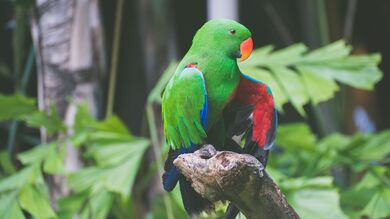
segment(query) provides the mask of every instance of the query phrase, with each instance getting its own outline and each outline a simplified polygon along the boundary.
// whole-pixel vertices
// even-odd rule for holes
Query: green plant
[[[291,203],[303,218],[346,218],[340,209],[340,205],[345,214],[352,218],[357,218],[364,215],[376,218],[389,217],[390,213],[386,206],[390,206],[390,172],[385,165],[388,160],[387,156],[390,152],[390,131],[388,130],[375,134],[356,134],[352,136],[348,136],[336,133],[320,140],[316,138],[307,125],[301,123],[284,125],[279,128],[277,144],[284,152],[272,154],[269,171],[274,178],[286,193]],[[346,185],[341,185],[337,183],[340,177],[337,172],[341,168],[349,172],[345,177]]]
[[[133,184],[142,158],[145,151],[150,144],[148,139],[132,136],[127,128],[116,116],[112,116],[100,122],[91,117],[86,107],[80,106],[77,112],[75,125],[71,127],[73,134],[46,144],[42,144],[24,152],[18,154],[18,160],[23,164],[23,168],[11,175],[4,178],[0,181],[0,201],[4,207],[0,209],[0,218],[24,218],[21,208],[37,218],[70,218],[75,214],[79,214],[83,218],[106,218],[109,213],[114,201],[124,203],[130,199]],[[1,120],[14,119],[21,120],[31,127],[45,127],[49,132],[58,134],[68,132],[54,109],[48,113],[36,110],[33,99],[17,96],[0,96],[0,110],[2,115]],[[69,187],[74,191],[71,195],[61,198],[58,203],[58,212],[53,211],[49,203],[48,189],[43,179],[43,174],[48,175],[60,174],[66,177]],[[69,173],[64,166],[65,148],[70,144],[81,149],[86,166],[75,172]]]

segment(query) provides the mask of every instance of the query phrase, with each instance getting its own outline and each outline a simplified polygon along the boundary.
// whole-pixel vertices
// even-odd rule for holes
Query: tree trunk
[[[77,109],[76,105],[80,103],[86,103],[91,113],[95,116],[101,115],[100,108],[100,88],[99,83],[105,69],[105,53],[103,45],[101,24],[98,1],[94,0],[37,0],[34,8],[31,28],[37,60],[38,74],[38,103],[41,110],[48,110],[53,104],[66,125],[72,127]],[[49,185],[53,208],[56,207],[56,200],[69,192],[63,176],[47,177]],[[72,145],[66,145],[65,167],[67,172],[71,172],[79,169],[82,164],[79,155],[79,151],[72,147]],[[72,129],[68,129],[68,131],[62,135],[52,136],[48,135],[45,130],[41,130],[42,141],[46,142],[72,134]]]
[[[184,176],[191,181],[195,190],[204,197],[214,202],[220,200],[228,200],[235,204],[243,213],[247,218],[254,219],[269,219],[273,218],[288,219],[296,219],[300,217],[289,204],[279,188],[264,170],[263,166],[255,157],[245,154],[239,154],[228,151],[217,152],[214,147],[210,145],[206,145],[199,150],[192,153],[180,155],[174,162]]]

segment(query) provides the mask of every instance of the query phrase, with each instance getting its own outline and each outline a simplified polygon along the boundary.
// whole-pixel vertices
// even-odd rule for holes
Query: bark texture
[[[98,1],[94,0],[37,0],[33,12],[31,30],[37,59],[38,77],[38,101],[40,109],[45,110],[49,110],[53,104],[66,125],[71,127],[74,122],[76,111],[76,104],[81,103],[86,103],[92,114],[96,116],[99,114],[100,90],[99,82],[103,72],[105,71],[105,61]],[[49,184],[53,207],[56,207],[56,200],[61,196],[69,192],[63,176],[56,176],[47,178]],[[77,150],[69,144],[66,149],[65,165],[67,172],[78,170],[82,164]],[[42,141],[45,142],[70,134],[74,130],[69,129],[68,133],[63,133],[63,135],[52,136],[48,136],[45,130],[41,130]]]
[[[278,187],[264,170],[263,165],[253,156],[226,151],[217,152],[212,145],[206,145],[199,150],[193,153],[180,155],[174,162],[184,176],[192,182],[192,185],[199,194],[213,202],[221,200],[228,200],[235,204],[246,217],[252,219],[260,219],[283,218],[295,219],[299,217],[295,210],[290,206],[285,197]]]

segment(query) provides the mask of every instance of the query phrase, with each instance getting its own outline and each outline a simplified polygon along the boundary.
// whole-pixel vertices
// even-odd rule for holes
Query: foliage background
[[[70,125],[65,123],[58,107],[54,104],[44,111],[38,110],[36,51],[31,38],[31,18],[36,2],[27,0],[9,1],[5,0],[0,3],[0,218],[71,218],[77,215],[82,218],[186,218],[178,190],[168,194],[162,191],[160,181],[161,169],[168,147],[164,142],[159,111],[160,95],[178,60],[184,55],[197,28],[217,11],[227,9],[221,4],[213,10],[210,1],[99,1],[108,69],[101,82],[102,104],[97,106],[98,116],[92,116],[86,103],[78,103],[74,123]],[[254,0],[250,1],[224,2],[234,8],[235,13],[226,16],[234,16],[252,30],[256,49],[249,60],[240,65],[242,71],[269,84],[274,93],[280,117],[276,146],[271,153],[270,163],[267,169],[302,218],[390,218],[390,131],[388,75],[389,29],[390,4],[386,0],[368,1],[315,1],[305,0],[283,1]],[[78,149],[83,166],[75,171],[68,171],[66,164],[68,146]],[[68,190],[58,200],[52,196],[53,184],[49,183],[52,176],[60,176]],[[226,206],[220,202],[216,207],[216,213],[201,216],[207,218],[219,218]],[[51,135],[56,137],[47,142],[42,139],[39,130],[42,126]],[[118,19],[121,21],[116,38]],[[64,96],[69,103],[75,100]]]

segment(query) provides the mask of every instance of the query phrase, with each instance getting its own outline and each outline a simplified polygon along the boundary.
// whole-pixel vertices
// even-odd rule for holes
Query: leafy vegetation
[[[319,141],[304,123],[281,125],[276,145],[277,144],[283,152],[272,154],[270,166],[270,173],[286,193],[289,199],[302,218],[346,218],[346,214],[351,218],[357,218],[364,215],[377,218],[390,216],[386,210],[390,204],[387,194],[390,188],[388,183],[390,171],[385,167],[390,149],[390,131],[385,131],[375,134],[357,134],[353,136],[347,136],[339,134],[333,134]],[[380,217],[372,216],[380,213]],[[341,179],[340,174],[346,175]],[[375,201],[379,205],[373,204]]]
[[[0,200],[4,208],[0,209],[0,218],[24,218],[21,208],[36,218],[72,218],[74,214],[79,214],[81,218],[106,218],[115,200],[119,202],[126,202],[131,195],[131,189],[133,184],[144,153],[150,144],[149,140],[131,135],[125,125],[115,116],[110,117],[100,122],[91,117],[86,107],[80,106],[77,112],[75,125],[67,130],[54,109],[49,113],[38,111],[33,104],[35,100],[17,96],[1,96],[1,104],[6,103],[8,107],[3,106],[6,112],[13,112],[11,116],[3,117],[3,119],[19,119],[24,121],[32,127],[45,127],[53,133],[59,134],[71,130],[73,134],[45,144],[38,145],[32,149],[18,154],[18,159],[23,165],[22,169],[0,180]],[[44,175],[63,175],[67,180],[69,186],[73,192],[70,196],[62,198],[58,204],[58,213],[53,210],[49,203],[48,189],[44,179]],[[64,158],[65,150],[69,145],[80,148],[83,152],[82,156],[86,165],[81,170],[74,172],[67,172],[64,166]]]

